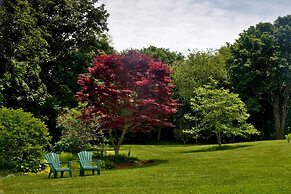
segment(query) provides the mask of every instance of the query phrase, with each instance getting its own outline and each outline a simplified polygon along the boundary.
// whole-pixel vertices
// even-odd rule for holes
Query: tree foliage
[[[79,88],[77,84],[78,75],[85,72],[90,65],[91,59],[96,55],[105,52],[112,52],[112,48],[109,46],[106,31],[108,31],[107,24],[107,19],[109,15],[105,9],[104,5],[97,4],[97,0],[52,1],[50,0],[42,1],[32,0],[32,5],[36,10],[37,14],[38,24],[46,33],[44,37],[48,43],[49,47],[49,60],[45,63],[41,63],[43,81],[48,86],[48,92],[52,95],[54,102],[62,107],[76,105],[74,94]]]
[[[142,53],[152,57],[154,59],[158,61],[161,61],[166,64],[173,66],[179,62],[184,60],[185,57],[184,57],[182,53],[173,51],[168,50],[170,49],[163,48],[159,48],[154,46],[150,46],[146,48],[143,48],[139,50],[138,51]]]
[[[202,131],[208,131],[216,135],[218,140],[219,148],[221,145],[221,140],[223,136],[244,136],[257,133],[256,129],[250,124],[246,123],[247,118],[248,119],[249,115],[246,108],[244,103],[240,99],[237,94],[231,93],[226,89],[216,89],[207,85],[206,87],[199,87],[194,90],[194,96],[191,100],[191,109],[197,113],[194,115],[188,114],[184,116],[189,120],[194,120],[198,121],[196,126],[192,128],[192,132],[198,133]]]
[[[13,110],[15,109],[0,108],[0,162],[4,167],[8,167],[14,171],[29,172],[35,172],[41,169],[42,165],[43,165],[42,160],[45,148],[49,145],[49,141],[48,130],[44,123],[39,119],[33,117],[31,113],[25,112],[21,109]]]
[[[188,102],[193,95],[194,89],[205,84],[207,84],[212,80],[218,81],[219,85],[223,86],[227,84],[228,79],[228,75],[225,63],[225,61],[228,55],[228,47],[223,47],[217,52],[211,50],[205,51],[207,52],[201,51],[194,51],[188,55],[187,59],[174,66],[175,75],[173,76],[176,87],[176,91],[181,100]]]
[[[231,47],[231,57],[229,61],[229,66],[232,82],[236,92],[238,92],[246,103],[250,111],[255,112],[262,111],[264,104],[268,103],[272,107],[273,111],[276,135],[279,140],[284,137],[286,124],[286,120],[290,105],[291,83],[291,59],[290,55],[291,51],[291,15],[284,17],[280,17],[273,23],[260,23],[255,26],[252,26],[241,34],[239,38]]]
[[[62,1],[54,1],[50,0],[42,1],[32,0],[32,5],[37,11],[38,25],[47,33],[44,37],[48,43],[49,47],[49,58],[47,62],[41,64],[41,77],[45,85],[50,96],[43,110],[49,119],[49,125],[53,130],[56,125],[55,119],[60,112],[62,107],[75,107],[77,104],[74,94],[80,89],[77,83],[79,74],[86,72],[88,67],[91,66],[91,59],[96,55],[103,53],[111,53],[113,50],[109,43],[106,32],[108,31],[107,24],[107,19],[109,15],[105,9],[104,4],[100,5],[97,0],[84,0]],[[55,137],[58,137],[59,133],[57,129],[53,133]]]
[[[45,62],[48,58],[48,53],[47,49],[48,45],[46,41],[43,37],[44,33],[42,29],[37,24],[37,19],[34,17],[35,11],[30,5],[27,0],[19,1],[12,1],[4,0],[3,4],[0,8],[0,105],[6,105],[10,107],[21,107],[28,111],[39,112],[40,107],[45,101],[47,97],[46,90],[46,86],[44,85],[40,76],[41,69],[40,64]]]
[[[157,61],[160,61],[172,67],[178,64],[184,60],[185,58],[183,54],[179,52],[173,51],[168,50],[170,49],[164,48],[160,48],[153,46],[148,46],[150,47],[139,49],[141,50],[136,50],[139,52],[147,55],[150,56]],[[162,129],[160,126],[157,130],[157,140],[160,141],[161,139]],[[175,94],[175,90],[173,90],[174,92],[173,96],[175,97],[179,95]],[[172,119],[176,116],[174,116],[170,119],[174,120],[176,119]]]
[[[174,132],[176,140],[181,141],[182,141],[185,146],[186,144],[190,139],[195,138],[197,139],[195,135],[190,132],[188,132],[188,130],[179,129],[175,129]]]
[[[115,149],[115,154],[118,154],[121,144],[126,133],[133,131],[143,131],[148,130],[155,126],[173,126],[167,119],[168,116],[176,112],[177,107],[177,103],[171,96],[171,92],[172,86],[170,76],[171,71],[167,65],[161,62],[157,62],[145,55],[133,51],[129,51],[121,55],[106,55],[100,56],[94,59],[93,64],[88,73],[80,75],[78,83],[83,87],[76,95],[79,101],[89,103],[83,112],[84,119],[100,116],[100,124],[102,129],[108,130],[112,143]]]
[[[57,127],[61,129],[61,133],[62,133],[60,141],[57,142],[53,148],[54,151],[59,152],[63,151],[64,152],[77,153],[81,151],[91,149],[95,140],[97,144],[97,135],[100,134],[97,130],[98,128],[98,122],[92,122],[88,123],[79,118],[82,116],[81,110],[84,105],[80,104],[77,108],[64,108],[64,109],[57,119]]]
[[[193,91],[197,88],[215,80],[217,81],[219,86],[224,86],[228,85],[228,74],[225,63],[226,59],[229,54],[229,47],[223,47],[217,51],[209,50],[205,52],[201,51],[194,51],[188,55],[188,57],[183,61],[181,61],[174,66],[174,72],[173,78],[175,85],[174,96],[179,99],[182,105],[180,107],[178,111],[174,116],[174,120],[179,129],[181,134],[183,134],[185,130],[190,128],[195,124],[185,119],[184,115],[191,112],[190,103],[190,99],[193,97],[194,93]]]
[[[104,4],[100,5],[97,0],[77,0],[63,1],[45,0],[41,1],[37,0],[3,0],[3,4],[0,8],[0,105],[17,108],[21,107],[46,120],[46,121],[56,141],[59,134],[55,127],[57,115],[61,112],[62,107],[73,107],[78,105],[74,96],[75,92],[79,90],[79,86],[77,80],[80,73],[84,73],[90,65],[91,60],[95,55],[103,53],[111,53],[113,50],[109,43],[107,32],[107,19],[109,15],[105,9]]]

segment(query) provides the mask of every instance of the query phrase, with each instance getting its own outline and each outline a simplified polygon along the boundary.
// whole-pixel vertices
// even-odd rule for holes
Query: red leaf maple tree
[[[99,56],[93,60],[93,66],[88,69],[88,73],[82,74],[79,77],[78,83],[81,87],[80,91],[76,93],[77,100],[83,102],[88,102],[83,111],[83,119],[89,120],[93,118],[98,118],[100,129],[107,130],[116,155],[119,155],[119,150],[125,135],[129,132],[134,131],[143,131],[151,129],[156,126],[174,126],[168,121],[168,117],[177,111],[178,104],[176,100],[171,97],[172,91],[174,86],[171,82],[170,75],[172,72],[167,65],[161,62],[155,61],[151,58],[143,54],[138,53],[134,51],[128,51],[123,54],[115,54]]]

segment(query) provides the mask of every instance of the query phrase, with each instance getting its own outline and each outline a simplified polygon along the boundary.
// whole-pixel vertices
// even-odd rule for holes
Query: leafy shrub
[[[102,158],[101,167],[103,169],[110,169],[114,168],[118,165],[125,164],[135,163],[139,162],[139,159],[135,157],[129,156],[122,154],[120,155],[107,155]]]
[[[102,160],[101,163],[101,169],[111,169],[115,168],[115,165],[112,161],[108,160]]]
[[[93,156],[94,158],[103,159],[107,154],[107,150],[109,149],[109,145],[106,143],[101,143],[98,145],[94,146],[92,150],[94,150],[93,152]]]
[[[192,132],[187,132],[190,130],[177,129],[175,130],[174,131],[174,132],[176,140],[180,140],[182,141],[184,145],[192,138],[194,137],[194,134],[190,133]]]
[[[108,160],[109,160],[113,162],[115,164],[133,163],[139,161],[138,158],[130,156],[124,155],[125,154],[121,154],[119,155],[108,155],[103,159]]]
[[[61,152],[68,152],[77,153],[83,150],[91,150],[92,148],[91,144],[88,143],[83,145],[80,140],[78,136],[75,136],[69,135],[67,136],[62,136],[61,140],[56,143],[53,148],[53,151],[58,153]]]
[[[59,115],[57,119],[57,126],[61,129],[62,133],[61,140],[54,145],[53,150],[55,152],[68,152],[77,153],[84,150],[89,150],[93,149],[91,143],[95,140],[97,139],[97,134],[95,132],[96,128],[98,128],[98,123],[88,123],[84,122],[79,118],[81,115],[82,104],[79,104],[79,107],[70,109],[68,108],[64,109],[64,112]]]
[[[59,156],[61,161],[71,161],[75,159],[74,155],[72,153],[66,152],[61,152]]]
[[[285,134],[285,139],[286,139],[288,143],[290,143],[291,137],[291,133],[290,133],[286,135]]]
[[[78,160],[78,156],[74,154],[67,152],[62,152],[59,154],[60,160],[64,163],[61,163],[61,166],[66,168],[67,167],[67,163],[66,162],[70,161],[71,163],[72,168],[75,169],[79,169],[80,165],[79,161]]]
[[[17,109],[17,110],[5,108],[0,108],[0,160],[3,166],[7,167],[17,172],[36,172],[42,168],[42,158],[44,149],[48,146],[49,142],[49,137],[48,130],[44,123],[40,119],[34,118],[31,113],[25,112],[21,109]]]

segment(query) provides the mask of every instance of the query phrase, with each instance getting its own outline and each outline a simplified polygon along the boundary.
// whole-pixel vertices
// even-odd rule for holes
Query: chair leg
[[[69,171],[70,177],[72,177],[72,171],[71,170]]]
[[[97,171],[97,175],[100,175],[100,169],[98,167]]]
[[[95,170],[95,169],[92,169],[92,173],[94,176]]]
[[[54,178],[57,178],[57,172],[54,172]]]
[[[63,177],[64,171],[61,171],[61,177]]]
[[[84,176],[84,170],[80,170],[80,176]]]
[[[49,179],[52,173],[51,169],[48,176]]]

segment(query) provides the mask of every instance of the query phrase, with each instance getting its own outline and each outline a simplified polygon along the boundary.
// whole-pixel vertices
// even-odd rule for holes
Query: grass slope
[[[73,178],[69,178],[66,173],[65,178],[47,179],[47,173],[41,173],[34,175],[21,176],[0,178],[0,193],[35,193],[39,194],[44,193],[130,193],[249,193],[291,193],[291,144],[288,144],[284,141],[263,141],[259,142],[253,142],[232,144],[228,144],[224,150],[216,150],[213,145],[201,146],[157,145],[131,145],[131,154],[145,160],[151,159],[155,161],[154,163],[144,166],[125,169],[102,171],[100,176],[93,176],[88,172],[87,176],[79,178],[77,168],[73,173]],[[128,149],[128,146],[124,146],[123,149]]]

